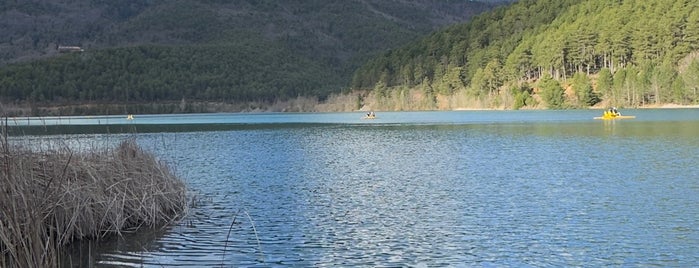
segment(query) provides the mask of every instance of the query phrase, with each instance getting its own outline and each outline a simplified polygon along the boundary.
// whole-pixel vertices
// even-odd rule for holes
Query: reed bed
[[[0,144],[0,267],[55,267],[61,263],[62,250],[70,243],[82,239],[95,239],[144,226],[154,227],[177,220],[187,211],[186,185],[172,173],[168,166],[158,160],[151,154],[143,150],[132,140],[124,141],[114,148],[75,153],[67,148],[55,150],[32,150],[25,147],[8,145],[6,136]]]

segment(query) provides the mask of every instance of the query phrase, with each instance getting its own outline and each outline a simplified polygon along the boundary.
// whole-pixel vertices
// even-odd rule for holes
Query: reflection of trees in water
[[[95,267],[98,261],[108,261],[111,259],[118,259],[122,256],[128,258],[129,262],[138,262],[144,258],[134,258],[132,255],[138,252],[146,253],[162,247],[155,242],[162,239],[164,235],[170,231],[173,227],[172,225],[166,225],[161,227],[149,228],[144,227],[134,232],[124,231],[121,236],[117,235],[113,236],[91,239],[80,240],[73,243],[68,246],[62,261],[62,266],[67,267]],[[109,257],[104,255],[109,253]]]

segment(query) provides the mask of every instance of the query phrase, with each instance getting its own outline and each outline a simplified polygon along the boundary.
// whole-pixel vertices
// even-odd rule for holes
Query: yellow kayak
[[[624,116],[621,115],[617,116],[608,116],[594,117],[594,119],[608,120],[623,119],[632,119],[636,117],[634,116]]]
[[[364,116],[363,119],[374,119],[377,117],[375,116]]]

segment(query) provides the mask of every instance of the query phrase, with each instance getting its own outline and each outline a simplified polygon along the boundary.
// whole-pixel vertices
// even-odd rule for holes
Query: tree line
[[[355,88],[388,90],[401,87],[420,88],[443,95],[466,94],[475,98],[497,99],[504,94],[514,95],[515,108],[526,106],[531,94],[538,93],[550,108],[586,107],[602,101],[621,106],[635,106],[664,103],[690,104],[699,102],[698,88],[699,66],[697,59],[699,48],[699,9],[694,1],[635,0],[619,1],[591,0],[525,0],[482,14],[469,23],[453,26],[407,46],[390,51],[374,59],[356,71],[351,85]]]
[[[48,102],[65,103],[88,102],[151,102],[189,100],[212,100],[245,102],[250,101],[272,101],[304,95],[325,96],[333,86],[338,87],[336,77],[316,63],[305,58],[288,53],[271,45],[265,51],[245,46],[223,45],[203,45],[199,46],[138,46],[70,54],[46,60],[6,66],[0,70],[0,94],[5,102],[19,102],[26,101],[38,103]]]

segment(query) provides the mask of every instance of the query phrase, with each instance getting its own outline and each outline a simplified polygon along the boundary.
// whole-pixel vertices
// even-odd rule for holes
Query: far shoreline
[[[684,105],[678,104],[668,103],[666,104],[659,104],[645,105],[637,107],[621,107],[618,109],[699,109],[699,104],[691,105]],[[513,110],[515,109],[495,108],[477,108],[461,107],[459,108],[451,109],[451,111],[488,111],[509,110]],[[582,109],[597,110],[605,110],[609,107],[595,106],[590,106],[592,107],[574,109],[576,108],[564,109],[560,109],[560,111],[569,110],[578,110]],[[553,110],[546,108],[524,107],[517,110]]]
[[[645,105],[637,108],[640,109],[694,109],[699,108],[699,104],[691,105],[685,105],[669,103],[667,104],[661,104]]]
[[[485,107],[481,106],[467,107],[460,107],[448,109],[424,109],[406,110],[384,109],[377,107],[370,108],[366,106],[359,109],[353,109],[345,105],[329,107],[328,103],[306,103],[302,106],[297,103],[239,103],[203,102],[190,102],[186,108],[174,103],[131,103],[93,104],[61,105],[36,107],[32,109],[18,105],[5,110],[2,116],[11,118],[22,117],[81,116],[117,116],[135,114],[174,114],[207,113],[271,113],[279,112],[284,113],[302,112],[307,113],[344,112],[363,112],[371,110],[384,112],[401,111],[495,111],[518,110],[553,110],[548,108],[539,106],[530,107],[526,106],[519,109],[514,109],[506,107]],[[699,109],[699,104],[693,104],[687,105],[671,103],[651,104],[634,107],[617,106],[620,109]],[[611,106],[599,104],[591,107],[560,109],[561,110],[574,110],[578,109],[601,110],[607,109]]]

